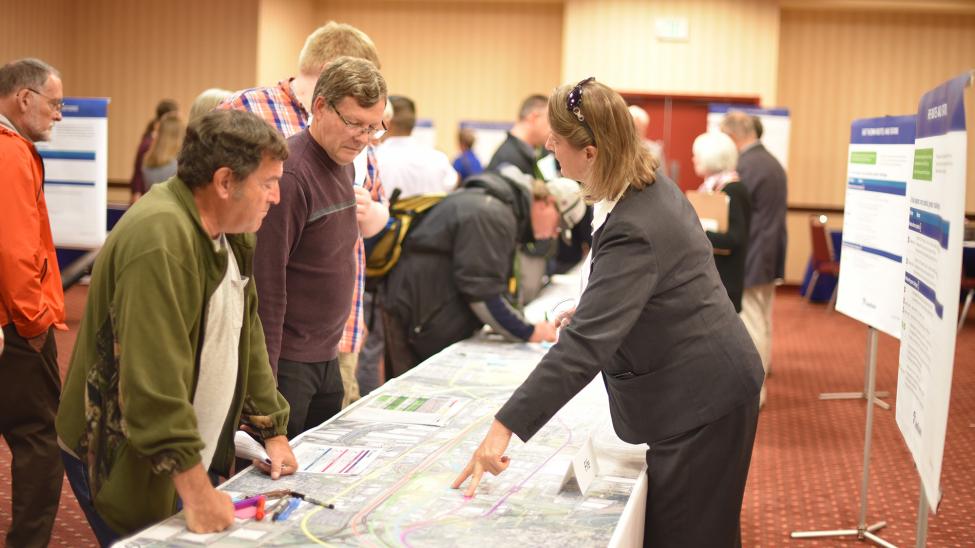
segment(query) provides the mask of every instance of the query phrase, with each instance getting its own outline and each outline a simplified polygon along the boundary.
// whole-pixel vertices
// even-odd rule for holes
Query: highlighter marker
[[[254,518],[258,521],[262,521],[265,515],[266,496],[260,495],[257,502],[257,510]]]

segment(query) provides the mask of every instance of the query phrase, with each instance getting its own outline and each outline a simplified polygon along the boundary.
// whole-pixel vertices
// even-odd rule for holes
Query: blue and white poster
[[[475,141],[472,149],[475,155],[484,167],[486,167],[497,150],[507,137],[507,133],[511,128],[513,124],[509,122],[493,122],[463,121],[459,124],[461,129],[471,129],[475,135]]]
[[[103,245],[106,235],[107,197],[107,108],[109,100],[105,98],[65,98],[61,121],[55,124],[50,141],[36,144],[44,163],[45,171],[45,195],[50,216],[54,245],[61,248],[94,249]]]
[[[967,138],[964,108],[965,89],[971,84],[972,73],[965,73],[926,93],[921,99],[917,115],[916,136],[911,175],[907,188],[908,212],[904,279],[903,320],[897,388],[896,421],[916,464],[930,509],[937,510],[954,359],[961,269],[965,195]]]
[[[788,171],[788,160],[791,124],[789,110],[784,108],[761,108],[749,105],[718,103],[708,105],[707,126],[708,131],[718,131],[720,122],[728,111],[741,111],[758,117],[763,127],[763,133],[760,139],[763,145],[780,163]]]
[[[911,176],[914,147],[916,116],[908,115],[855,120],[852,124],[848,160],[848,170],[844,210],[842,258],[836,307],[842,313],[897,338],[901,335],[902,296],[904,289],[904,269],[902,261],[907,237],[907,181]]]

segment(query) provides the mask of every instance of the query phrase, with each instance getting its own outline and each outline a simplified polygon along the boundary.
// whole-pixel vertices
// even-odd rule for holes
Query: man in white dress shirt
[[[400,198],[421,194],[450,192],[457,186],[458,176],[445,153],[430,147],[413,138],[412,134],[416,121],[416,109],[413,100],[403,96],[391,96],[389,100],[393,107],[393,116],[390,122],[386,140],[378,147],[376,154],[387,195],[391,197],[395,189],[400,189]]]

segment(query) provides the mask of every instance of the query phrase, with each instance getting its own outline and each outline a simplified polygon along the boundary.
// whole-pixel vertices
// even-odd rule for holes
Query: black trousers
[[[409,342],[409,335],[407,326],[394,315],[383,308],[382,312],[384,328],[385,356],[384,354],[385,375],[387,381],[401,375],[416,366],[421,361]]]
[[[60,396],[61,386],[56,347],[53,330],[49,330],[47,340],[41,352],[37,352],[16,331],[13,324],[3,326],[4,348],[0,360],[0,433],[10,448],[12,455],[12,523],[6,537],[6,545],[10,548],[44,546],[48,544],[56,515],[63,481],[63,469],[54,423]]]
[[[741,547],[739,519],[757,425],[759,398],[757,394],[753,400],[737,408],[717,421],[668,439],[652,443],[647,455],[649,485],[647,497],[644,547]]]
[[[337,358],[325,362],[309,363],[295,362],[279,358],[277,375],[278,389],[290,405],[290,415],[287,430],[288,439],[292,439],[303,432],[318,426],[335,415],[341,410],[344,390]]]

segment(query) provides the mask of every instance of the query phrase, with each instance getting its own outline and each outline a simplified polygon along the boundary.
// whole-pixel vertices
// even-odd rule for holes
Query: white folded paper
[[[270,459],[264,447],[245,432],[238,430],[235,434],[235,453],[238,458],[250,460],[258,460],[270,464]]]

